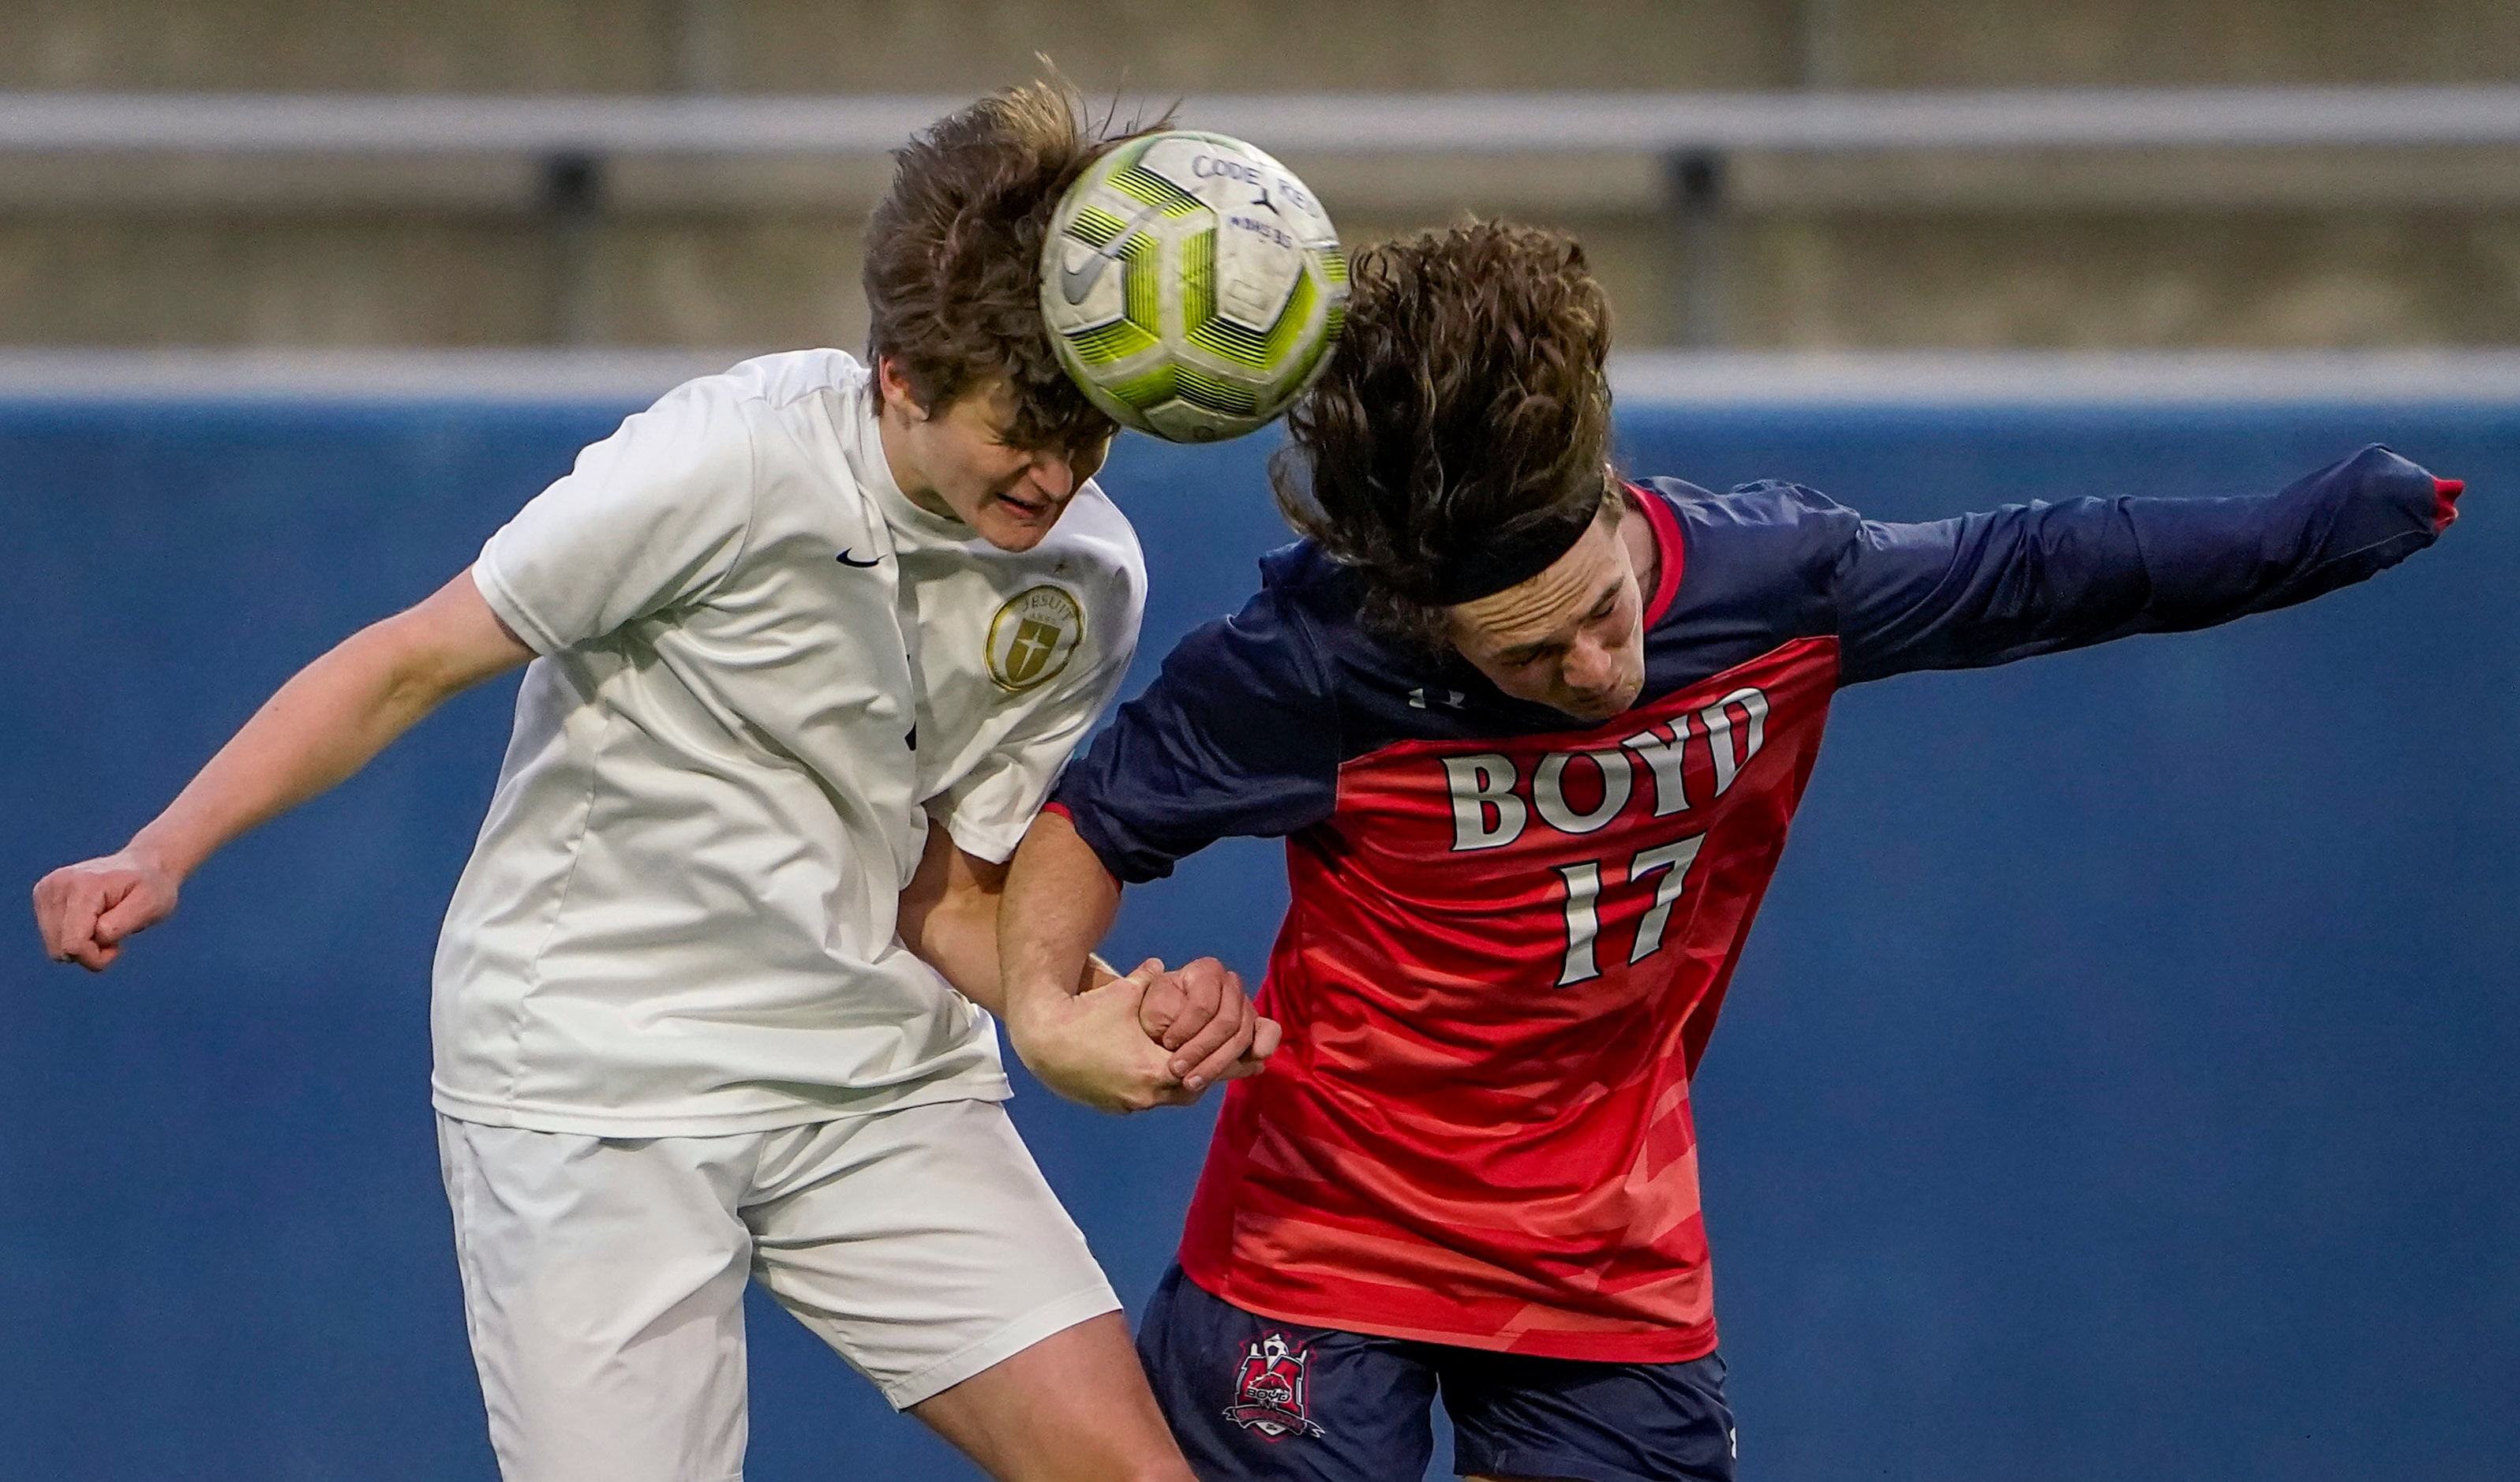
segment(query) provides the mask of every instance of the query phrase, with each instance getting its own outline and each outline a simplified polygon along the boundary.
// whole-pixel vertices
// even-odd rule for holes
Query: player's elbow
[[[362,660],[377,670],[390,707],[417,717],[463,690],[531,659],[533,651],[490,609],[468,573],[461,574],[419,605],[370,626],[342,647],[360,651]]]
[[[344,644],[335,652],[365,671],[367,686],[376,696],[376,709],[409,721],[425,715],[473,682],[467,665],[425,631],[415,631],[402,614],[371,626]]]
[[[1100,885],[1116,898],[1123,884],[1079,831],[1065,806],[1055,804],[1044,808],[1032,821],[1011,864],[1010,890],[1016,880],[1027,885],[1044,881],[1064,889]]]

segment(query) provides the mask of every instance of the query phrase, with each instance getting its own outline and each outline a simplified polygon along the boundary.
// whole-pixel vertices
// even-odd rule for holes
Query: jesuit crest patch
[[[1079,602],[1064,589],[1048,584],[1031,587],[1004,603],[992,619],[986,641],[986,663],[993,681],[1010,692],[1022,693],[1046,683],[1062,671],[1083,640],[1084,618]]]
[[[1315,1438],[1324,1434],[1323,1427],[1309,1417],[1307,1369],[1310,1357],[1309,1347],[1293,1346],[1282,1333],[1273,1331],[1247,1346],[1237,1373],[1236,1402],[1224,1412],[1228,1418],[1273,1442],[1290,1434]]]

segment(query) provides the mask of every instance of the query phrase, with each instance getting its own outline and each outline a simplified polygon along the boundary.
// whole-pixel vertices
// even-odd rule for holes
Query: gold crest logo
[[[999,687],[1019,694],[1045,684],[1063,670],[1084,638],[1084,615],[1076,599],[1059,587],[1040,584],[1015,595],[1000,607],[990,623],[985,649],[988,670]]]

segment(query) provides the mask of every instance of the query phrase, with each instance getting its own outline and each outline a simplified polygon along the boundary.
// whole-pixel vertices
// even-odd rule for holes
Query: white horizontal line
[[[1613,356],[1610,377],[1622,408],[1985,407],[2451,404],[2520,406],[2520,351],[2045,353],[2041,352],[1655,352]],[[652,350],[151,350],[0,349],[0,404],[330,404],[388,406],[422,403],[635,406],[693,377],[724,369],[755,351],[730,348]]]
[[[74,404],[118,402],[397,404],[449,401],[503,404],[643,404],[684,381],[725,369],[757,350],[264,349],[221,350],[0,349],[0,403]]]
[[[2026,149],[2286,145],[2391,146],[2520,144],[2520,86],[2152,89],[1878,93],[1821,91],[1763,93],[1523,93],[1211,95],[1183,102],[1183,122],[1247,137],[1273,151],[1318,154],[1502,154],[1579,151]],[[518,96],[0,92],[0,149],[22,151],[401,155],[453,154],[879,154],[968,99],[960,95],[752,96],[715,97],[556,95]]]

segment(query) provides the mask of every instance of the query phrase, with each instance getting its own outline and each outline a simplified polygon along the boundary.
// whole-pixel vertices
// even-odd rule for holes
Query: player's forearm
[[[471,679],[462,667],[449,665],[412,639],[408,612],[367,628],[321,656],[286,683],[212,758],[158,817],[135,834],[126,849],[180,878],[232,839],[342,782]]]
[[[930,917],[911,950],[936,969],[959,992],[1002,1019],[1007,1011],[998,931],[998,916],[994,900],[986,914],[970,909],[953,910]],[[1107,964],[1090,954],[1083,960],[1073,992],[1096,986],[1120,975]]]
[[[2138,633],[2191,630],[2288,606],[2370,576],[2433,542],[2452,516],[2459,487],[2375,446],[2318,472],[2274,495],[2225,499],[2089,499],[2006,508],[1927,525],[1868,525],[1841,579],[1842,680],[1853,683],[1915,669],[1973,667],[2072,649]]]
[[[1063,814],[1046,811],[1034,822],[1013,860],[999,912],[999,951],[1010,1025],[1017,1023],[1031,1004],[1075,993],[1085,983],[1093,950],[1108,931],[1117,911],[1121,888]]]
[[[2130,500],[2129,516],[2143,550],[2147,592],[2141,623],[2154,632],[2194,629],[2296,604],[2370,577],[2433,543],[2454,518],[2460,486],[2376,445],[2309,475],[2273,495],[2218,501]]]
[[[961,993],[1002,1019],[1006,1014],[1006,998],[1001,968],[1000,924],[1009,868],[965,854],[954,843],[942,823],[932,826],[920,866],[899,903],[898,929],[903,942]],[[1078,986],[1080,990],[1116,975],[1104,964],[1088,957]]]
[[[903,938],[913,953],[937,970],[955,989],[994,1014],[1004,1017],[1005,1008],[997,931],[999,895],[974,888],[949,889],[941,898],[915,911],[907,896],[904,903]]]

